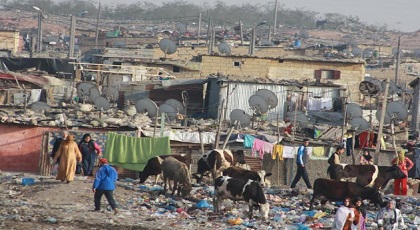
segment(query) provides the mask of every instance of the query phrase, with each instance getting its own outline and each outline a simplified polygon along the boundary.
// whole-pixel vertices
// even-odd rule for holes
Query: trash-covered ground
[[[56,180],[52,177],[45,177],[26,174],[12,174],[3,172],[0,178],[0,229],[171,229],[175,228],[186,229],[302,229],[329,228],[332,224],[335,209],[341,204],[327,203],[327,209],[323,211],[316,209],[312,211],[308,211],[311,192],[304,189],[299,189],[292,191],[288,189],[272,188],[266,189],[266,196],[270,204],[270,218],[266,222],[261,219],[258,211],[254,211],[254,219],[247,219],[248,205],[243,202],[224,201],[221,206],[222,214],[218,215],[213,212],[211,195],[213,191],[213,186],[194,186],[191,200],[161,195],[162,186],[148,183],[142,185],[131,179],[120,179],[114,197],[118,203],[120,212],[116,215],[109,208],[105,197],[102,198],[102,212],[93,212],[93,193],[91,189],[93,178],[77,176],[74,182],[67,184]],[[418,229],[420,225],[420,201],[418,197],[406,197],[401,199],[401,208],[408,229]],[[373,206],[368,206],[368,223],[369,229],[376,229],[376,225],[373,221],[377,212]]]

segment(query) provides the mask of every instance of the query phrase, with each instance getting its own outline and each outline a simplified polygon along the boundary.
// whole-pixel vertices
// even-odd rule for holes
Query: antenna
[[[251,116],[245,113],[245,111],[240,109],[233,109],[230,114],[230,120],[232,125],[235,121],[238,121],[240,126],[245,127],[249,126],[251,122]]]
[[[39,101],[32,103],[30,106],[31,110],[36,111],[51,110],[51,107],[46,103],[44,102]]]
[[[177,110],[176,112],[175,108],[168,104],[164,103],[159,106],[159,110],[161,113],[165,113],[170,121],[172,121],[176,119],[177,115]]]
[[[158,107],[157,107],[156,103],[151,100],[147,98],[142,98],[144,99],[140,99],[136,102],[135,106],[138,113],[147,113],[149,117],[155,117],[157,114]]]
[[[109,101],[105,97],[99,96],[95,98],[94,103],[97,108],[97,109],[106,111],[110,109],[110,105]]]
[[[224,54],[229,55],[231,54],[231,49],[229,45],[227,43],[223,42],[218,45],[218,50],[220,54]]]
[[[257,114],[263,114],[268,112],[269,106],[266,100],[262,97],[258,95],[253,95],[249,98],[248,103],[249,101],[249,105],[256,115]]]
[[[260,96],[268,103],[269,109],[273,109],[273,108],[277,107],[278,103],[278,98],[275,94],[275,93],[270,90],[266,89],[260,89],[254,94]]]
[[[161,50],[165,53],[165,60],[167,54],[172,54],[176,52],[177,50],[176,44],[172,40],[165,38],[159,41],[159,46]]]

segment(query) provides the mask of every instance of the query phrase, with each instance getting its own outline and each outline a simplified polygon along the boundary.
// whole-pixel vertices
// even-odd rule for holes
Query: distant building
[[[20,45],[19,47],[20,41],[19,31],[17,30],[0,30],[0,50],[4,51],[9,51],[14,57],[20,50]]]

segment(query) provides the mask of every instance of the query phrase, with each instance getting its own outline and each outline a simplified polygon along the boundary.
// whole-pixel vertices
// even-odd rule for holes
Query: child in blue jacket
[[[101,166],[97,172],[93,185],[92,189],[95,194],[94,197],[95,211],[100,211],[100,204],[102,196],[104,194],[107,200],[115,214],[119,213],[118,212],[117,206],[115,201],[113,197],[113,192],[115,189],[115,182],[118,178],[118,175],[115,169],[108,164],[108,160],[104,158],[100,158],[99,162]]]

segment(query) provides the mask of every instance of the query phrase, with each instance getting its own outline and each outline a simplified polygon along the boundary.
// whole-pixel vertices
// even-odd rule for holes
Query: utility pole
[[[200,41],[201,28],[202,14],[201,12],[199,15],[198,29],[197,36],[197,45],[199,45]]]
[[[212,54],[213,50],[213,31],[214,33],[212,18],[211,16],[210,19],[208,30],[207,36],[208,46],[208,54]]]
[[[239,20],[240,32],[241,46],[243,46],[243,29],[242,22],[243,21]]]
[[[389,89],[390,80],[389,77],[386,81],[384,94],[382,103],[381,114],[379,124],[378,136],[376,146],[374,160],[374,164],[378,164],[379,158],[379,154],[381,147],[381,140],[383,133],[383,129],[385,117],[387,102],[388,95]]]
[[[250,56],[254,55],[255,46],[256,34],[256,30],[254,27],[251,32],[251,39],[249,49],[249,55],[252,55]]]
[[[396,57],[396,65],[395,78],[395,82],[398,86],[399,73],[400,57],[400,35],[398,38],[398,43]]]
[[[70,38],[69,47],[68,58],[73,58],[74,56],[74,52],[75,34],[75,30],[76,18],[72,13],[71,17],[70,32]]]
[[[101,7],[101,3],[99,2],[98,10],[97,19],[96,26],[95,41],[95,47],[96,49],[98,44],[99,30],[99,25],[100,17]]]
[[[208,29],[207,27],[207,32],[206,45],[208,45],[210,41],[210,39],[209,41],[211,29],[212,23],[212,17],[210,17],[209,20]]]
[[[278,5],[278,0],[275,0],[275,4],[274,15],[274,22],[273,26],[274,24],[273,32],[273,36],[275,36],[276,32],[277,25],[277,21]]]
[[[43,37],[42,30],[42,19],[43,15],[41,10],[39,10],[38,13],[38,23],[37,40],[37,51],[38,53],[42,51],[42,35]]]

